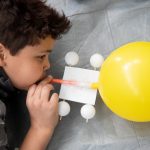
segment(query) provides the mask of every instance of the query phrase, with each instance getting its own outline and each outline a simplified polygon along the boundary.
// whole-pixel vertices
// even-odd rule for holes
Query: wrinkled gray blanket
[[[106,58],[110,53],[112,51],[123,44],[134,41],[150,41],[150,0],[49,0],[48,3],[51,4],[59,10],[63,10],[67,16],[71,19],[73,25],[69,33],[64,36],[61,40],[57,42],[51,56],[52,68],[52,75],[58,78],[62,78],[64,70],[65,64],[64,58],[66,53],[70,51],[76,51],[79,55],[80,59],[77,67],[92,69],[89,62],[91,55],[97,52],[102,54]],[[49,142],[48,150],[150,150],[150,123],[137,123],[128,121],[118,117],[109,110],[102,101],[98,94],[96,105],[96,116],[87,123],[85,121],[80,114],[80,109],[82,105],[77,103],[69,102],[71,106],[71,111],[69,115],[61,120],[50,143]],[[59,93],[59,87],[56,87],[56,88]]]

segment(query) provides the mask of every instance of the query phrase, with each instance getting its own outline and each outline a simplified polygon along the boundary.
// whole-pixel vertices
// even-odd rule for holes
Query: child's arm
[[[42,82],[42,84],[36,85],[34,85],[29,89],[27,97],[27,101],[26,101],[28,109],[30,114],[31,122],[31,126],[26,136],[20,149],[21,150],[45,150],[49,141],[50,140],[53,133],[55,127],[56,127],[58,120],[58,96],[56,93],[54,94],[49,98],[50,91],[53,89],[52,85]]]

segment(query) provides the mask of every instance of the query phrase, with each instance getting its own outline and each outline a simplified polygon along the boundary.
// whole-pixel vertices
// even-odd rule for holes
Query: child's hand
[[[56,126],[58,121],[58,96],[55,92],[50,98],[49,96],[52,89],[53,91],[53,87],[50,83],[51,78],[49,77],[42,81],[37,85],[33,85],[29,88],[27,96],[27,100],[26,103],[30,114],[31,122],[31,128],[37,129],[43,131],[41,130],[52,132]]]

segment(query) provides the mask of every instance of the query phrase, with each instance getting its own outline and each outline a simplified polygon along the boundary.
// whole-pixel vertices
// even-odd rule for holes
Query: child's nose
[[[46,59],[45,63],[44,64],[44,70],[48,70],[50,68],[50,64],[49,59]]]

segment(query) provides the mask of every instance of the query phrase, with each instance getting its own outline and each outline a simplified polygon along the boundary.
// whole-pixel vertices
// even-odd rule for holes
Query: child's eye
[[[43,60],[46,56],[47,55],[44,55],[36,57],[41,60]]]

